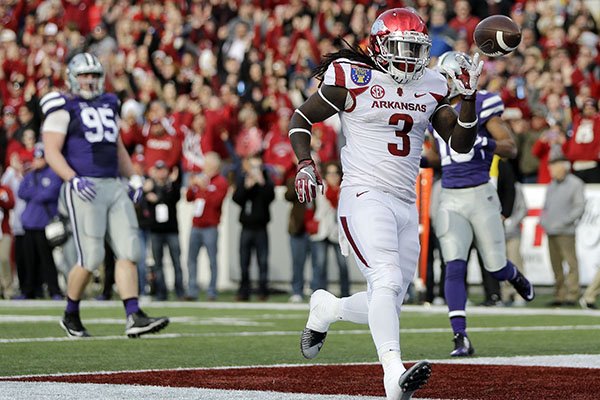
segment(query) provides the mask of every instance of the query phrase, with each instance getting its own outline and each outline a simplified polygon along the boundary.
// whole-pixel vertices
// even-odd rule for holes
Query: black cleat
[[[327,332],[322,333],[309,329],[310,328],[305,328],[302,333],[301,338],[301,351],[303,355],[306,359],[310,359],[315,358],[318,354],[321,348],[323,347]]]
[[[398,383],[402,391],[402,394],[399,400],[408,400],[412,398],[413,393],[422,387],[426,384],[432,372],[431,365],[428,361],[424,360],[414,364],[414,365],[402,374]]]
[[[533,286],[521,272],[517,270],[517,275],[514,279],[509,281],[522,298],[528,302],[532,301],[535,297],[535,294]]]
[[[125,333],[129,338],[136,338],[144,334],[151,333],[155,333],[165,328],[169,323],[169,319],[166,317],[153,318],[148,316],[141,310],[132,314],[127,317]]]
[[[82,324],[79,313],[69,313],[65,312],[64,316],[59,323],[60,325],[66,332],[68,337],[77,338],[90,337],[90,335]]]
[[[453,340],[455,345],[454,350],[449,354],[453,357],[465,357],[470,356],[474,354],[474,349],[470,341],[467,336],[460,333],[456,333]]]

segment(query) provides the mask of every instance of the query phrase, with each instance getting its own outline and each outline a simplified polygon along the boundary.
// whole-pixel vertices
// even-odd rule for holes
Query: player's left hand
[[[300,203],[309,202],[313,201],[316,197],[318,187],[322,194],[323,192],[323,182],[314,162],[312,159],[307,159],[299,162],[295,182],[295,189]]]
[[[132,175],[129,180],[128,185],[128,192],[129,196],[134,203],[135,204],[139,203],[142,197],[143,193],[143,188],[144,180],[141,176],[137,175]]]
[[[481,74],[483,68],[484,62],[479,60],[479,53],[475,53],[472,60],[462,54],[457,54],[456,59],[461,69],[462,73],[457,77],[455,73],[451,68],[444,68],[444,70],[448,76],[450,76],[458,91],[463,96],[473,96],[477,89],[478,80]]]

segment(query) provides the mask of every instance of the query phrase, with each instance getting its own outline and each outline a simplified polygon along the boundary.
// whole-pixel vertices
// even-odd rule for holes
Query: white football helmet
[[[80,53],[73,57],[68,64],[66,72],[67,76],[67,81],[70,91],[74,94],[86,99],[91,99],[101,95],[104,91],[105,72],[103,67],[97,57],[89,53]],[[88,75],[84,77],[79,75]]]

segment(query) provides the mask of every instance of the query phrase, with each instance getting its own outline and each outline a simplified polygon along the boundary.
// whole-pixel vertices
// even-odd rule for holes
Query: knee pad
[[[128,242],[124,248],[124,256],[119,258],[128,260],[134,263],[138,263],[140,261],[141,253],[141,246],[137,234],[132,234],[129,238]]]
[[[105,253],[104,246],[96,246],[96,248],[92,250],[84,251],[83,262],[83,267],[89,271],[94,271],[99,268],[99,267],[104,261]]]
[[[400,290],[394,288],[390,286],[382,286],[380,287],[374,288],[370,294],[369,299],[370,301],[374,296],[381,297],[389,297],[393,299],[395,308],[397,313],[400,314],[401,306],[403,302],[403,296],[400,296]]]
[[[397,294],[400,293],[403,286],[404,280],[402,269],[400,267],[392,266],[379,266],[372,269],[372,272],[367,276],[370,286],[373,291],[380,289],[387,288],[393,291]]]

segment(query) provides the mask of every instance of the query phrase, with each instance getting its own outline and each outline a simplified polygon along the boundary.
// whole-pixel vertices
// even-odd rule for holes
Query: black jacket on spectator
[[[263,175],[265,179],[265,185],[263,186],[256,184],[250,188],[244,187],[244,182],[246,175],[243,173],[239,175],[236,184],[236,188],[232,198],[235,203],[241,206],[241,210],[239,220],[243,227],[251,229],[264,228],[270,221],[270,212],[269,208],[270,204],[275,198],[274,185],[272,181],[263,168]]]
[[[176,205],[181,196],[181,188],[177,181],[173,182],[169,182],[163,186],[154,181],[154,188],[150,191],[158,195],[158,201],[155,203],[148,202],[148,209],[150,213],[150,218],[152,222],[149,227],[151,232],[158,233],[178,233],[178,226]],[[156,217],[156,207],[162,204],[166,205],[168,208],[168,220],[164,222],[157,222]]]

